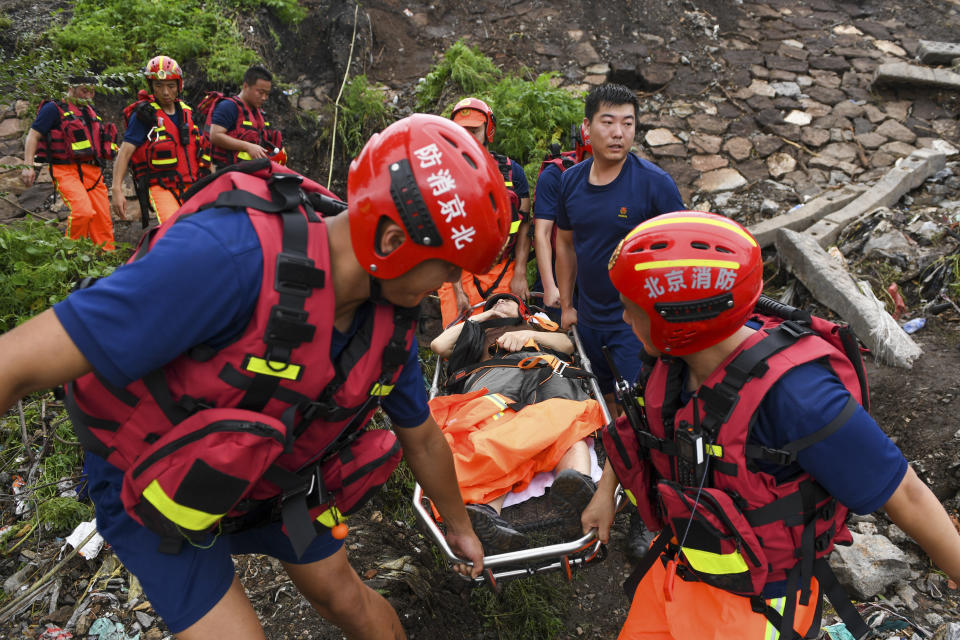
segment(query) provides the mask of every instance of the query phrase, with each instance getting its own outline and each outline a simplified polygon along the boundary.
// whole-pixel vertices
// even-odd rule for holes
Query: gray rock
[[[916,148],[903,142],[893,141],[881,145],[880,151],[897,156],[909,156],[917,150]]]
[[[654,147],[672,144],[678,144],[682,142],[668,129],[664,128],[657,128],[649,131],[645,134],[644,139],[647,145]]]
[[[800,96],[801,92],[799,85],[795,82],[774,82],[769,85],[777,95],[789,97],[796,97]]]
[[[855,140],[861,144],[865,149],[875,149],[886,143],[889,140],[884,136],[876,132],[870,132],[868,133],[860,134],[854,136]]]
[[[723,168],[705,173],[697,180],[696,185],[699,190],[710,193],[722,191],[730,191],[747,184],[747,180],[737,171],[731,168]]]
[[[709,154],[716,154],[720,151],[723,140],[722,137],[701,133],[692,133],[688,145],[690,150],[698,153]]]
[[[934,628],[938,627],[944,623],[944,618],[940,615],[936,613],[932,612],[925,614],[924,618],[929,625]]]
[[[776,201],[766,198],[761,202],[760,210],[762,214],[769,215],[774,214],[778,212],[780,207]]]
[[[922,63],[929,65],[948,65],[952,63],[954,59],[960,58],[960,44],[956,43],[939,42],[924,40],[920,40],[918,44],[917,56]]]
[[[777,151],[785,144],[779,137],[770,135],[759,135],[751,138],[755,151],[759,157],[764,158]]]
[[[9,595],[15,595],[19,590],[27,585],[36,570],[36,566],[31,563],[28,563],[19,570],[4,580],[3,589]]]
[[[749,139],[740,136],[731,138],[724,143],[723,150],[730,154],[735,160],[740,161],[749,158],[752,150],[752,145]]]
[[[135,616],[140,625],[145,629],[149,629],[153,624],[156,618],[142,611],[135,611]]]
[[[953,89],[960,89],[960,74],[944,69],[933,69],[902,62],[881,64],[875,72],[874,85],[913,85]]]
[[[805,127],[801,133],[801,141],[811,147],[819,147],[829,142],[831,137],[829,131],[824,129],[811,127]]]
[[[890,524],[887,528],[886,535],[893,543],[898,545],[908,541],[909,537],[895,524]]]
[[[705,114],[699,114],[691,116],[686,120],[692,129],[710,134],[719,135],[723,134],[726,130],[729,123],[716,117]]]
[[[893,583],[909,579],[910,567],[905,554],[885,537],[878,535],[863,535],[852,531],[853,541],[851,546],[837,546],[831,555],[829,561],[840,583],[859,600],[866,600],[884,592]]]
[[[960,640],[960,622],[950,622],[938,627],[933,636],[933,640]]]
[[[767,169],[773,178],[780,178],[788,173],[792,172],[796,167],[796,160],[787,153],[778,152],[769,156],[766,160]]]
[[[916,139],[916,134],[901,123],[891,119],[884,122],[876,128],[875,132],[890,139],[906,143],[913,143]]]
[[[914,611],[917,607],[916,597],[918,595],[916,590],[908,584],[905,583],[898,586],[896,590],[897,594],[908,608]]]

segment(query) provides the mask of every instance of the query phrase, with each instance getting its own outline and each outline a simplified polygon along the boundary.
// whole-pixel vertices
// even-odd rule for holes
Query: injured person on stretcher
[[[542,494],[552,479],[549,495],[551,506],[563,520],[562,535],[572,540],[582,535],[580,515],[593,496],[598,468],[589,436],[603,424],[601,408],[585,391],[589,373],[572,365],[573,342],[544,314],[533,314],[521,300],[511,294],[496,294],[487,300],[484,311],[448,329],[431,342],[431,349],[447,360],[445,393],[430,400],[431,410],[453,451],[457,477],[473,525],[487,556],[529,548],[528,538],[501,516],[502,507]]]

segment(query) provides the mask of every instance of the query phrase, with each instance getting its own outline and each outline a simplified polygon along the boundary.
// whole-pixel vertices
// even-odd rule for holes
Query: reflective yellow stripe
[[[719,575],[742,573],[747,572],[749,568],[740,553],[735,551],[728,554],[717,554],[705,551],[684,547],[682,551],[690,565],[695,570],[703,573]]]
[[[211,514],[179,504],[165,494],[158,481],[154,480],[143,490],[143,497],[149,501],[161,514],[179,526],[192,531],[205,531],[226,514]]]
[[[319,515],[316,519],[321,524],[326,527],[331,529],[340,522],[347,518],[334,506],[333,506],[328,509]]]
[[[80,142],[72,143],[72,149],[76,151],[79,150],[88,149],[92,146],[89,140],[85,140]]]
[[[176,164],[178,159],[174,158],[170,159],[152,159],[151,164],[160,166]]]
[[[723,455],[723,447],[720,445],[706,444],[704,446],[706,454],[716,457],[721,458]]]
[[[506,187],[511,188],[514,186],[513,182],[511,181],[506,181],[506,179],[504,183]]]
[[[750,242],[753,246],[758,246],[753,237],[731,221],[727,221],[718,219],[695,217],[680,216],[678,217],[659,220],[652,219],[639,225],[626,236],[626,239],[641,231],[660,226],[685,223],[710,225],[724,228],[741,236]]]
[[[207,154],[204,154],[201,156],[202,160],[203,160],[207,162],[211,161],[211,156]]]
[[[679,267],[716,267],[736,270],[740,266],[738,262],[719,260],[700,260],[694,259],[686,260],[682,259],[680,260],[666,260],[635,264],[635,270],[639,271],[651,269]]]
[[[768,605],[782,615],[785,608],[786,600],[785,596],[778,598],[767,600]],[[764,640],[778,640],[780,637],[779,630],[768,621],[765,629]]]
[[[637,501],[635,497],[632,492],[628,489],[625,489],[624,491],[627,497],[631,503],[635,506],[637,505]]]
[[[270,122],[266,121],[264,121],[264,127],[268,127],[270,124]]]
[[[638,396],[636,399],[637,404],[641,407],[645,407],[645,401],[643,397],[644,396]]]
[[[254,373],[266,375],[294,381],[299,380],[302,372],[302,367],[299,365],[277,361],[268,361],[262,358],[248,356],[244,365],[245,369]]]
[[[239,152],[237,155],[238,159],[242,160],[246,160],[251,159],[251,156],[246,152]]]
[[[386,396],[394,389],[394,385],[381,385],[380,383],[376,383],[373,387],[370,393],[371,396]]]
[[[247,126],[251,126],[254,124],[250,121],[244,120],[243,122],[242,120],[242,125]]]
[[[510,230],[510,234],[516,234],[519,229],[521,222],[520,220],[516,220],[511,223]]]
[[[499,394],[488,394],[482,397],[492,402],[498,409],[503,410],[507,408],[507,404],[502,400]]]

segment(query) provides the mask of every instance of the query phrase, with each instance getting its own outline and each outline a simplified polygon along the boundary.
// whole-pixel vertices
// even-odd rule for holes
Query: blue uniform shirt
[[[512,159],[510,159],[512,170],[513,190],[521,199],[529,197],[529,184],[523,168],[519,163]]]
[[[627,233],[640,223],[657,215],[685,209],[674,180],[657,166],[629,153],[618,177],[608,184],[600,186],[588,183],[593,159],[588,159],[563,172],[561,178],[557,224],[560,229],[572,230],[574,249],[577,259],[578,323],[595,328],[621,326],[623,309],[618,294],[608,275],[608,260],[618,244]]]
[[[261,288],[263,255],[257,235],[246,215],[231,209],[218,208],[206,210],[177,222],[143,259],[120,267],[112,275],[72,295],[54,307],[56,315],[77,347],[99,373],[113,384],[122,387],[165,364],[195,345],[204,343],[219,348],[236,338],[247,326]],[[383,399],[383,408],[397,427],[417,427],[429,418],[426,392],[417,358],[416,341],[393,391]],[[330,358],[337,356],[372,308],[370,304],[361,306],[349,331],[344,335],[334,329]]]
[[[536,187],[536,198],[534,208],[534,219],[556,221],[559,202],[561,177],[563,172],[554,164],[548,164],[539,175]]]
[[[123,139],[124,142],[128,142],[139,148],[146,140],[149,132],[156,124],[156,118],[151,125],[146,125],[133,113],[127,126]],[[180,111],[176,110],[173,114],[166,114],[178,129],[181,123],[180,115]]]
[[[235,102],[229,99],[223,99],[218,102],[215,107],[211,119],[211,124],[221,126],[229,132],[233,129],[237,121],[239,114],[239,109]]]
[[[52,102],[48,102],[39,110],[35,119],[30,127],[42,134],[46,134],[52,129],[59,125],[60,119],[59,111],[56,105]]]

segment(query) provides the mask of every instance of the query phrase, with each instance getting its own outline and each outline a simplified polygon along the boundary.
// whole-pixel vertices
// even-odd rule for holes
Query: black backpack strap
[[[849,396],[841,412],[826,425],[802,438],[791,442],[778,449],[752,444],[745,444],[745,455],[749,458],[786,466],[794,462],[799,452],[825,439],[834,433],[849,420],[860,406],[853,396]]]
[[[802,337],[816,334],[809,328],[790,320],[786,320],[776,327],[768,331],[767,336],[739,354],[726,366],[724,378],[712,387],[702,386],[697,394],[704,402],[705,412],[701,427],[711,435],[715,437],[721,426],[730,418],[740,398],[740,392],[750,379],[761,377],[768,371],[767,359],[790,346]]]
[[[660,559],[662,553],[666,550],[669,545],[671,535],[668,529],[658,535],[637,565],[623,584],[623,588],[628,599],[632,603],[637,588],[640,582],[656,561]]]

